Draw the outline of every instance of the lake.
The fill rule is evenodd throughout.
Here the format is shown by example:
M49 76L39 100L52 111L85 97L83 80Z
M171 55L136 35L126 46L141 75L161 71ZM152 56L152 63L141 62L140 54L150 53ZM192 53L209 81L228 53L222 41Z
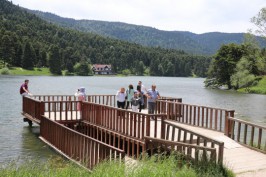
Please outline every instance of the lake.
M86 94L115 94L120 87L128 87L129 84L133 84L135 88L140 79L146 88L150 88L152 84L156 84L159 92L162 96L169 96L182 98L184 103L208 106L221 108L232 109L236 112L235 117L254 122L261 125L266 125L266 95L244 94L233 91L217 90L204 88L203 78L189 78L167 77L111 77L99 77L95 76L91 77L41 76L0 76L0 159L0 164L5 164L12 160L24 162L27 159L38 159L45 160L57 154L46 145L38 138L39 132L39 128L36 124L30 129L27 123L23 122L21 111L22 99L19 93L19 88L25 79L29 79L29 89L33 94L64 95L73 95L80 86L86 87Z

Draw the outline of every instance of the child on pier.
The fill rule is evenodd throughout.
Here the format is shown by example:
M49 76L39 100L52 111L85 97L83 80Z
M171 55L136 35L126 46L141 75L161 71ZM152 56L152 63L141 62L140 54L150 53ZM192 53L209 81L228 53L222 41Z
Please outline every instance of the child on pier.
M131 100L132 107L132 111L137 112L140 101L140 99L138 95L138 91L134 91L134 94Z

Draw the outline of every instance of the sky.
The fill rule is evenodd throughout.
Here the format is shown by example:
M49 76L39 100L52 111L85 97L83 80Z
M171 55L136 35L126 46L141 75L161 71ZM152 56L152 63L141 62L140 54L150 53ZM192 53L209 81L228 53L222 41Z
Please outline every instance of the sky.
M247 32L249 29L254 30L256 29L255 25L250 22L250 19L258 14L261 9L266 6L266 0L12 0L13 4L33 10L39 10L45 12L49 12L64 17L76 19L96 20L116 22L121 22L138 25L153 27L160 30L171 31L188 31L199 34L210 32L225 32L230 33Z

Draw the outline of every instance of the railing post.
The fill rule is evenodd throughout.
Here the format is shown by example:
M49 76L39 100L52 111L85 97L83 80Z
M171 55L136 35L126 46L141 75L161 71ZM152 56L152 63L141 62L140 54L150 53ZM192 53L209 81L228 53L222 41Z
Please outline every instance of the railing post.
M222 164L223 162L224 146L224 142L223 141L220 145L219 143L218 156L218 163Z
M165 116L162 116L161 119L161 139L165 139Z
M226 109L225 114L225 119L224 130L224 134L229 137L231 137L232 131L233 131L232 128L232 121L229 120L229 117L234 117L234 110L227 111Z
M150 114L146 116L146 135L144 136L150 136Z
M45 106L43 101L40 101L40 116L39 114L40 118L40 122L41 120L42 115L44 115L45 110Z

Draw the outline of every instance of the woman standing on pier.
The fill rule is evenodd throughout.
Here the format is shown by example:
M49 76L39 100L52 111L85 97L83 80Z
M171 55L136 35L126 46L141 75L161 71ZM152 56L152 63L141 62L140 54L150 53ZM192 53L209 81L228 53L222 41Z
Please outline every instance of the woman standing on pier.
M77 110L78 112L79 110L80 114L81 117L81 113L80 110L81 112L81 101L85 101L86 99L85 88L84 87L80 87L80 90L79 88L75 94L76 97L78 97L78 101L79 101L77 104Z

